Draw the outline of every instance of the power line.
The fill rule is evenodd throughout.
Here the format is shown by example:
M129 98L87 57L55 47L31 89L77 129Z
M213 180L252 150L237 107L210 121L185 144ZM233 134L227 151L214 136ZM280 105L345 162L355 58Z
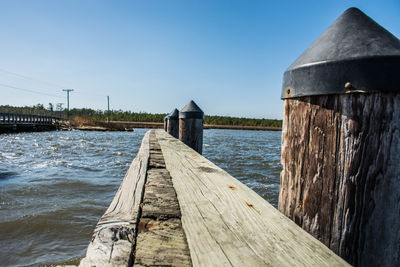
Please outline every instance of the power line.
M57 84L45 81L31 77L24 75L13 72L3 69L0 68L0 71L5 73L13 75L21 78L38 82L50 85L50 86L65 87Z
M2 72L16 76L21 78L30 80L42 83L49 85L53 87L55 86L61 88L65 87L67 86L62 86L58 84L46 81L45 81L31 77L17 73L13 72L0 68L0 72ZM79 94L89 95L93 97L93 96L102 97L107 96L104 94L99 94L91 92L85 92L81 90L80 90ZM31 92L35 91L34 90L24 89L23 90ZM56 97L63 98L59 96L58 96ZM36 91L36 93L40 93L38 92ZM16 89L15 87L14 89ZM49 95L48 93L47 95Z
M9 88L23 91L37 94L50 96L59 98L63 98L63 97L51 94L46 93L33 90L17 87L13 86L0 83L0 86Z

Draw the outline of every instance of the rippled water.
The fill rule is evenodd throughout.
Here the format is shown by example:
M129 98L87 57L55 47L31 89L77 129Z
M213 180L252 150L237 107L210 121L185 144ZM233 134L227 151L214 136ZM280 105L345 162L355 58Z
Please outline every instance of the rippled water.
M52 264L65 262L83 257L92 234L95 225L110 203L139 147L146 129L136 129L135 132L49 132L0 135L0 266L18 266ZM227 130L205 130L203 155L247 185L276 207L279 192L280 152L280 132L243 131Z

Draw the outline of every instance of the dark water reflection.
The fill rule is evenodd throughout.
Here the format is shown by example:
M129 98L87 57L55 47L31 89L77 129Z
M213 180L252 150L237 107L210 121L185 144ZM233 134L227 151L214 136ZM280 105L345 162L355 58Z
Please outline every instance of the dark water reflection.
M60 132L26 133L0 136L0 266L35 266L45 264L65 262L83 257L95 225L110 203L139 147L146 129L138 129L133 132ZM231 130L206 130L204 138L204 155L212 161L249 186L276 207L279 190L280 154L280 132L235 131Z

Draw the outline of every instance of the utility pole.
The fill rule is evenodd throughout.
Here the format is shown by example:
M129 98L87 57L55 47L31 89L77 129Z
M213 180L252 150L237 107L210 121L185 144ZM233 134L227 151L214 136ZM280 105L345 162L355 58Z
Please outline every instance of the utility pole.
M107 96L107 123L109 123L110 119L109 117L110 115L109 100L109 96Z
M58 112L58 116L61 117L61 115L62 107L63 103L57 103L56 105L56 109Z
M74 91L74 89L64 89L61 91L66 91L67 93L67 115L69 118L69 92Z

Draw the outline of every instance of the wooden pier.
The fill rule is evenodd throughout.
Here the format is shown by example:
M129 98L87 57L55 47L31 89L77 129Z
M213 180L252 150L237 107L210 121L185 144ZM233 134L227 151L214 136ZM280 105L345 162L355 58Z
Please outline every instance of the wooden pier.
M34 115L26 114L4 113L0 113L0 133L19 132L43 131L56 130L57 128L57 123L59 119L55 117L49 116Z
M111 204L96 226L85 257L79 266L347 266L348 264L324 245L282 214L256 193L191 148L162 130L150 130L144 137L140 148Z

